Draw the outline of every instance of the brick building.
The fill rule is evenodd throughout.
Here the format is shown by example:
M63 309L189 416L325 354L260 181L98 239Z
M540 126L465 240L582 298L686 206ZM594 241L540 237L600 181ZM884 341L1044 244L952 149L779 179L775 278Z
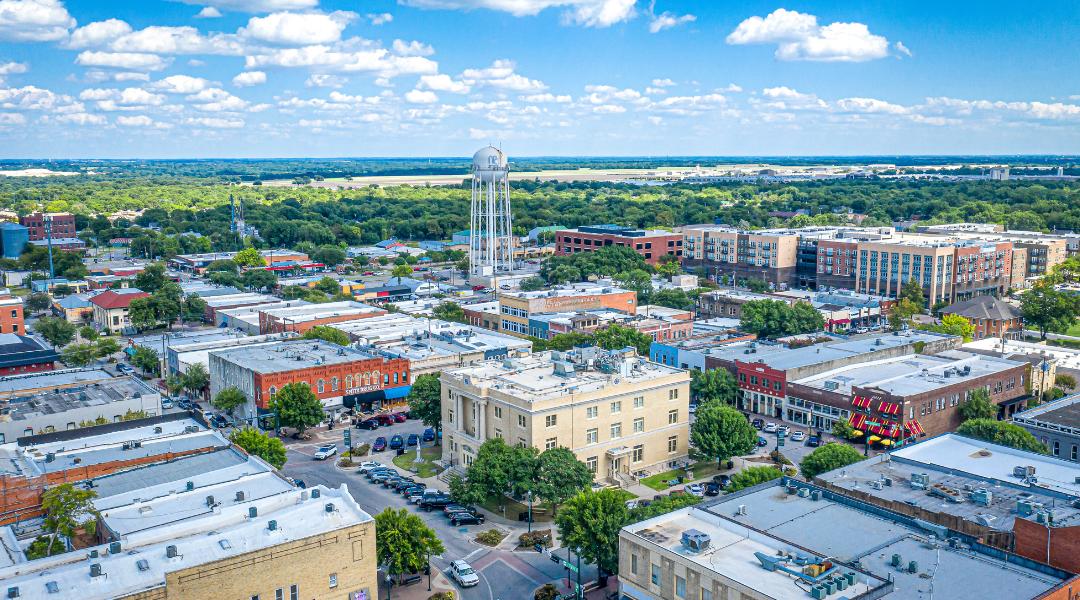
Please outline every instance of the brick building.
M410 389L409 360L372 354L318 340L292 340L269 345L230 347L209 352L210 395L215 398L225 388L237 387L249 401L233 412L239 418L253 420L270 411L269 401L288 383L306 383L322 402L328 417L337 416L346 409L357 407L368 412L374 407L403 402ZM262 425L273 427L272 423Z
M26 330L24 319L24 305L22 299L18 297L4 296L0 298L0 334L6 333L25 334Z
M55 350L45 342L32 337L11 333L2 333L0 337L0 376L34 372L49 371L55 369L55 362L61 359Z
M313 304L261 310L256 309L259 315L259 334L265 334L289 331L302 334L315 327L341 322L373 317L388 314L385 309L354 301L342 301L319 304Z
M742 306L746 303L765 300L779 301L793 307L796 303L804 301L800 298L767 294L763 294L727 289L721 289L702 293L699 298L699 314L703 319L718 318L740 319L742 315Z
M499 295L499 319L498 330L523 337L529 335L529 316L536 314L570 311L583 311L599 309L609 309L635 315L637 307L637 296L636 292L613 287L604 287L592 285L576 285L568 288L551 290L524 292L510 292Z
M974 328L972 336L975 340L986 338L1003 338L1013 340L1021 339L1023 331L1023 323L1021 310L1006 301L992 296L977 296L966 300L956 302L940 311L943 315L947 314L958 315L967 319Z
M719 281L721 277L734 277L736 282L749 278L763 279L771 284L793 284L796 277L797 255L800 234L791 230L774 230L740 231L732 227L721 225L691 225L682 228L685 250L682 263L684 268L703 267L713 280Z
M557 335L575 332L589 334L614 324L626 328L630 328L650 336L657 341L685 340L692 336L693 321L658 316L649 318L643 314L631 315L624 312L607 309L588 311L574 311L534 314L529 317L529 336L549 340Z
M632 248L644 257L647 263L654 265L659 264L660 257L666 254L683 257L683 234L663 230L647 230L610 225L584 226L573 229L567 229L557 232L555 256L563 256L581 252L590 252L606 246L620 246Z
M56 238L74 238L77 234L74 215L66 213L49 213L43 214L38 212L28 215L19 217L19 224L27 228L30 241L46 240L48 236L46 225L46 216L51 217L51 235L55 244Z
M467 304L462 305L465 320L468 324L496 331L500 331L500 302L496 301L490 301L481 303Z

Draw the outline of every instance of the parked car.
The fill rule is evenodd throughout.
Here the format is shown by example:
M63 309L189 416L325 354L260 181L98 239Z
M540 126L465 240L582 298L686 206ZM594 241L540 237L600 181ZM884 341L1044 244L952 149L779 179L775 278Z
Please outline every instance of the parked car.
M500 289L505 290L510 290L511 288L511 286L507 284L504 284L500 286Z
M337 449L336 445L330 444L319 447L314 456L314 460L325 460L329 458L337 453Z
M704 485L696 484L688 484L684 486L683 491L699 497L704 497L705 493Z
M390 415L395 423L403 423L407 421L407 413L394 413Z
M389 489L396 486L398 482L402 481L403 477L399 474L396 474L389 477L381 482L382 487Z
M408 436L406 443L406 447L411 448L418 447L420 442L420 437L416 434L412 434Z
M375 272L369 271L367 271L362 273L363 276L371 276L375 275Z
M441 281L445 281L449 280L449 277L443 276L441 276L436 280Z
M377 462L371 461L364 461L360 463L358 468L357 473L361 474L365 474L370 471L377 468L387 468L382 464Z
M474 291L480 291L485 289L484 286L480 285L476 285L478 286L473 286L471 289Z
M806 437L805 433L801 431L796 431L791 434L791 441L798 442L804 441Z
M439 491L434 488L425 488L421 489L419 494L415 496L410 495L409 501L415 504L419 504L425 496L434 496L439 495Z
M375 418L380 426L389 426L393 425L394 421L393 416L386 414L379 414Z
M451 526L457 526L467 524L483 524L485 520L484 515L476 515L466 512L458 512L450 515L450 522Z
M718 496L720 493L722 488L718 483L714 482L707 482L704 486L705 490L704 491L705 496Z
M452 578L462 587L471 587L479 584L479 579L472 567L464 560L459 559L452 562L450 568Z
M770 422L765 425L763 431L766 433L773 433L775 434L778 430L778 424Z
M439 509L453 503L449 496L438 496L430 499L426 496L421 502L419 507L428 512L429 512L433 509Z
M817 435L812 435L807 438L806 445L812 447L818 447L820 444L820 439Z
M394 489L395 493L403 494L407 490L415 485L415 481L411 477L403 479L395 485Z
M406 498L409 503L414 503L418 500L422 498L426 489L424 486L413 486L404 491L403 494Z
M766 439L760 436L758 438L758 445L759 447L763 447L767 445L767 443L768 443Z
M379 423L377 419L366 419L361 421L356 424L356 429L362 429L373 430L379 428Z
M301 479L295 479L291 477L285 477L288 482L301 489L306 489L306 483Z
M757 418L756 418L751 422L752 426L759 430L760 430L764 427L764 423L763 419Z
M387 445L387 441L385 437L380 436L376 438L375 442L373 443L372 450L376 452L381 452L386 450Z
M403 439L401 435L395 435L390 438L389 449L394 450L400 449L403 447L404 443Z
M429 428L423 432L423 436L422 438L424 442L435 441L435 433L433 429Z
M170 409L174 408L174 407L173 403L169 400L163 400L161 403L161 407L164 409Z
M791 430L789 426L785 425L780 425L777 430L777 433L786 436L784 437L789 437L791 434Z
M221 428L228 427L229 423L224 416L218 413L210 415L209 421L212 426L217 428Z
M372 474L370 478L372 483L379 484L384 482L392 477L397 476L396 472L389 470L384 471L377 471Z
M713 476L713 482L717 483L720 487L725 488L729 487L732 483L731 477L725 474Z
M177 403L181 409L187 410L191 408L191 404L189 400L185 398L180 398Z

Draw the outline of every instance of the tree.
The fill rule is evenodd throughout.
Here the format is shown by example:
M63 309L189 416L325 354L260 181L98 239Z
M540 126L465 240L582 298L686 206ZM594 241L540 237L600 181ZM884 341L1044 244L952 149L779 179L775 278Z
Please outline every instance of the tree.
M808 481L812 481L816 476L860 461L866 458L851 446L837 443L827 443L819 447L803 458L800 464L800 470L802 474Z
M898 296L898 300L908 300L913 304L920 308L920 313L924 303L923 290L917 279L913 278L903 285Z
M302 335L302 339L316 339L342 346L348 346L350 343L349 336L342 331L329 326L316 326L308 330Z
M674 309L685 310L691 309L694 305L694 301L683 289L670 289L666 290L662 290L653 294L649 300L650 304L662 306Z
M1067 388L1071 390L1076 388L1077 384L1077 380L1074 376L1064 373L1060 373L1055 376L1055 387L1063 388Z
M661 276L671 279L670 278L679 274L681 270L678 258L671 254L666 254L661 256L659 260L660 266L656 269Z
M1049 454L1048 446L1039 442L1031 433L1019 426L1011 423L989 419L973 419L963 422L957 430L958 434L983 440L989 442L1023 450L1043 454Z
M235 409L247 403L247 399L241 391L235 387L229 387L219 392L218 395L211 400L211 404L231 415Z
M943 300L935 303L931 308L931 313L934 318L941 319L941 311L946 308L951 304L948 302Z
M638 302L642 303L646 302L652 290L652 283L650 272L643 269L635 269L630 271L623 271L613 276L614 280L621 288L636 291Z
M346 258L346 253L339 248L334 246L323 246L313 253L311 257L315 262L321 263L333 267L344 263Z
M711 400L698 406L695 422L691 426L690 441L703 455L716 460L718 464L725 462L734 456L739 456L751 453L757 446L758 434L756 430L749 422L746 417L732 407L722 404L717 400Z
M920 313L921 311L920 305L917 305L906 299L900 299L891 310L887 318L890 327L895 330L900 330L910 325L913 315Z
M69 367L83 367L91 363L96 357L95 347L91 344L87 343L78 343L67 346L62 353L62 361Z
M228 273L234 275L239 275L239 268L236 262L230 259L214 260L207 266L206 271L208 273Z
M433 316L439 319L446 321L462 323L466 323L466 320L463 308L456 303L448 301L442 302L433 309Z
M341 287L339 283L330 277L323 277L312 287L329 295L331 294L335 294L341 291Z
M557 512L557 507L571 497L586 489L593 481L593 474L585 463L579 460L573 452L564 447L549 448L539 455L539 483L533 491L541 498L552 503L553 507L553 513Z
M159 290L169 281L167 277L165 264L161 263L152 263L146 267L143 271L137 274L133 285L140 290L152 294Z
M198 393L205 389L209 382L209 376L205 368L201 363L192 363L185 371L183 377L183 388L194 393Z
M472 485L464 478L457 474L452 474L448 484L449 488L449 493L454 502L467 507L482 503L487 498L487 491L480 486L476 485Z
M156 370L160 363L160 359L154 351L144 346L138 346L132 355L131 360L133 364L141 369L145 372L152 372Z
M959 315L951 314L944 314L940 325L932 324L920 324L917 329L962 337L964 342L971 342L974 328L967 319Z
M639 506L629 511L627 524L638 522L676 510L702 502L705 499L691 494L679 494L677 495L671 495L661 496L646 506Z
M51 317L43 317L35 322L30 328L55 347L62 347L71 343L74 339L77 332L77 327L73 324L66 321L66 319Z
M734 405L738 396L738 385L728 370L723 368L704 371L694 368L691 372L691 395L701 403L717 401L730 405Z
M78 488L68 482L50 488L42 494L41 506L44 514L43 529L49 536L49 551L51 552L53 542L61 535L70 538L75 537L77 529L84 529L91 535L95 529L97 511L93 505L93 500L98 497L97 491Z
M594 342L605 350L617 350L622 348L631 347L635 348L639 356L648 357L650 348L653 341L652 337L630 327L623 327L612 321L608 327L596 330L593 334Z
M207 302L195 293L190 293L184 299L182 305L182 315L184 320L189 321L202 321L206 316Z
M395 265L391 273L391 277L397 277L399 286L402 282L402 278L411 276L413 272L412 268L405 264L400 265Z
M744 469L732 476L732 485L727 489L728 493L744 489L782 477L783 473L779 468L772 466L755 466Z
M853 440L860 436L855 435L855 429L847 420L838 420L833 422L832 431L833 435L842 439Z
M740 320L740 328L761 338L773 338L796 334L821 331L826 323L820 313L810 304L799 302L793 307L783 301L773 300L749 301L742 305L742 314Z
M110 338L103 338L98 340L95 349L98 358L106 358L116 353L121 351L120 345L114 340Z
M281 469L287 461L287 451L280 439L276 437L272 437L253 428L246 427L238 431L233 431L229 436L230 441L243 449L250 454L261 458L276 468Z
M544 288L544 281L538 277L531 277L525 279L520 282L519 287L521 291L534 291Z
M990 419L996 417L998 411L997 407L991 403L989 394L984 387L979 387L969 392L967 399L959 403L958 410L965 420L978 419Z
M241 282L244 287L257 290L263 290L277 285L278 279L277 275L271 271L264 269L253 269L245 272L241 278Z
M129 304L129 308L128 317L133 327L140 331L152 328L158 324L157 315L157 303L153 296L147 297L133 298Z
M25 303L26 309L30 312L37 312L45 310L51 307L52 301L50 295L44 292L31 294L26 298Z
M406 572L413 572L423 569L428 562L430 556L442 554L445 548L432 529L428 527L422 518L414 514L409 514L405 508L396 511L388 508L375 516L376 532L376 560L379 565L385 565L387 575L401 575Z
M748 277L743 282L743 286L753 293L768 293L772 290L769 285L765 280L752 277Z
M258 249L252 247L250 248L246 248L237 253L233 260L238 266L247 268L252 267L258 267L265 266L266 263Z
M1041 339L1045 340L1047 332L1063 333L1074 323L1077 311L1077 301L1075 297L1057 290L1049 283L1040 282L1021 295L1020 301L1022 316L1027 325L1035 327L1039 330Z
M418 376L411 387L407 399L411 415L420 419L424 425L435 429L437 435L441 428L442 405L441 400L441 384L438 373L431 373Z
M573 548L586 564L596 564L599 572L618 574L619 532L628 520L628 512L622 495L610 489L604 489L598 492L585 491L566 501L554 520L559 530L561 543L564 547Z
M87 325L78 329L79 337L88 342L93 342L97 340L100 334L92 327Z
M288 383L277 393L274 401L274 409L278 416L278 420L281 426L295 428L301 435L308 427L312 427L323 421L325 417L322 404L309 385L302 383Z

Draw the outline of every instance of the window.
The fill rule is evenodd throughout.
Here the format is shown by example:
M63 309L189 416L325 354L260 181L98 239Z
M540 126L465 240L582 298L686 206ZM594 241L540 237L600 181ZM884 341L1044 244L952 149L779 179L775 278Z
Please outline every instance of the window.
M668 439L668 450L669 454L677 452L678 448L677 436L670 436Z
M678 389L671 389L673 390L669 390L669 400L673 400L678 399Z
M597 418L598 414L598 406L593 406L591 407L587 407L586 412L587 410L587 419L592 419Z
M454 412L451 408L449 411L448 409L448 420L447 418L448 423L454 423Z
M674 424L678 423L678 409L674 410L669 410L668 417L668 424Z
M495 431L495 437L500 439L504 438L503 437L501 429L496 428Z
M336 376L331 379L331 390L336 392L339 388L339 380Z
M319 379L317 383L317 385L318 393L322 394L325 390L325 383L323 379Z
M621 437L621 423L613 423L610 427L610 435L611 439L616 439Z
M633 433L637 434L638 433L644 433L644 417L634 419L633 424Z
M557 447L557 438L548 438L545 443L545 450L549 450Z
M637 574L637 556L633 554L631 556L631 573L633 574Z
M640 444L633 447L632 456L632 462L643 462L643 445Z
M611 410L611 414L617 414L621 413L621 401L614 401L616 402L611 402L610 406Z
M598 469L598 458L594 456L595 457L590 457L586 459L586 465L589 471L595 474Z
M298 584L291 584L290 587L290 600L299 600L299 593Z
M1072 445L1071 450L1071 460L1076 461L1078 457L1078 446L1076 445Z
M284 600L284 589L282 588L278 588L275 592L275 600Z
M739 381L745 383L746 381L746 374L744 373L739 373L738 375Z
M644 396L640 397L635 397L633 400L633 405L634 409L644 408Z
M1053 453L1054 457L1059 455L1060 447L1060 442L1056 440L1053 443Z
M494 406L494 414L495 418L500 419L502 418L502 408L498 406Z
M773 389L776 391L781 391L781 382L777 380L778 381L773 381Z
M681 598L686 598L686 582L684 578L677 575L675 577L675 596Z
M527 447L526 439L518 437L518 446L523 448Z
M68 422L66 428L68 430L72 430L76 429L76 423L72 422Z
M752 376L751 375L750 380L751 385L758 385L758 379L756 376Z
M557 420L557 415L546 415L545 418L545 427L550 428L556 426Z
M261 596L259 594L255 594L250 597L251 599L252 600L260 600Z
M651 565L652 569L651 574L651 580L654 585L659 585L660 573L660 567L656 564Z
M526 427L526 419L525 415L519 414L517 419L519 427L524 428Z
M712 590L702 587L701 590L701 600L713 600Z
M586 435L586 444L594 444L598 442L598 428L588 429Z
M334 573L329 575L329 588L333 588L337 587L338 583L337 579L337 575L338 574Z

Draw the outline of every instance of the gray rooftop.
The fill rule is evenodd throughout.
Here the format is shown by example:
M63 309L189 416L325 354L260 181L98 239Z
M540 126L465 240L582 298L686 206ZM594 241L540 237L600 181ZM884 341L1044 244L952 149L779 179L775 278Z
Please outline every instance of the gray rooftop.
M1019 319L1022 315L1020 309L1004 300L985 295L975 297L967 300L956 302L940 311L944 314L955 314L969 318L976 318L996 320L1006 320Z
M262 374L292 371L322 365L339 364L363 360L372 359L374 355L351 348L338 346L321 340L297 340L281 342L275 345L241 346L211 351L208 355L233 363Z
M1075 435L1080 435L1080 394L1075 394L1020 413L1014 416L1014 423L1040 426L1050 430L1064 431Z
M218 451L198 454L166 462L149 465L94 479L94 488L103 499L136 491L141 496L145 490L175 482L185 482L190 479L201 477L211 477L217 480L222 470L247 463L246 459L233 449L223 449Z
M0 418L12 421L35 418L44 414L60 413L77 408L105 405L114 402L136 397L136 393L146 398L157 393L134 377L114 377L101 369L32 376L19 376L0 379Z
M850 394L853 387L872 387L899 396L908 396L954 385L1020 366L1020 362L958 351L947 351L935 356L917 355L907 355L886 359L849 365L798 380L794 383L820 389L826 389L843 394ZM959 371L969 366L971 371L966 374ZM832 388L830 382L837 386Z
M147 348L152 351L160 358L163 348L169 348L198 343L220 342L245 337L245 334L218 328L183 332L177 332L170 334L149 335L129 338L134 345Z

